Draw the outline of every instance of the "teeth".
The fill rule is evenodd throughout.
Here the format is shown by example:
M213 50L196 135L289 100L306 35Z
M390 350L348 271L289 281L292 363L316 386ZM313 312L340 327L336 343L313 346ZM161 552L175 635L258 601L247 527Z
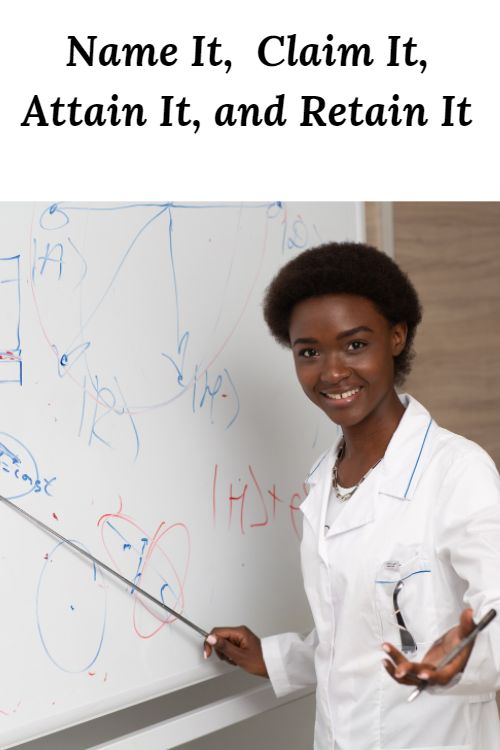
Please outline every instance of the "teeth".
M334 400L338 400L345 399L359 392L361 388L357 388L345 392L341 394L330 394L326 393L322 394L324 395L330 399Z

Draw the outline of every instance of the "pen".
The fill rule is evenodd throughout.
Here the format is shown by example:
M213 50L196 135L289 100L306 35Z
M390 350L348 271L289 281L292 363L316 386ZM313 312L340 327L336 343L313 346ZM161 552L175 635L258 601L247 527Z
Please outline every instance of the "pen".
M493 620L497 613L495 609L491 609L487 613L474 628L471 633L461 640L436 666L436 670L441 669L451 663L455 657L475 639L480 631L482 630ZM422 681L420 685L411 693L407 700L411 702L417 698L426 687L427 683Z

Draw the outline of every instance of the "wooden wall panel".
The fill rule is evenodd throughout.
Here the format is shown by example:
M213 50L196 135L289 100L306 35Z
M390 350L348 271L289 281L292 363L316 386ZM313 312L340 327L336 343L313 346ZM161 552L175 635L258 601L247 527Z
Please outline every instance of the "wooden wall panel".
M395 259L412 279L422 299L424 310L424 317L416 339L417 357L405 388L428 407L440 424L477 442L489 452L500 467L500 203L393 203Z
M383 244L382 219L382 208L384 204L377 202L365 202L365 223L366 239L367 243L381 249Z

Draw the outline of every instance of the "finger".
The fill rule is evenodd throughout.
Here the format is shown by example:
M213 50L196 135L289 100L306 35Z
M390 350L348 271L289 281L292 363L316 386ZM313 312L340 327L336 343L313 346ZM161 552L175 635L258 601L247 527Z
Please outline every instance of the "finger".
M430 664L410 661L396 648L391 643L384 643L382 647L385 652L390 656L394 663L392 663L388 660L384 660L384 666L389 665L386 669L394 679L402 684L419 684L421 680L428 679L428 673L433 671L434 667ZM423 678L422 673L423 671L427 676Z
M395 664L394 677L398 678L410 671L412 663L406 659L406 658L399 650L389 643L384 643L382 647L384 651L388 654Z
M418 680L424 681L429 685L446 685L458 672L463 671L468 655L467 653L461 653L448 665L439 670L433 664L424 662L412 665L417 669L414 670Z
M452 678L464 669L470 650L463 652L459 655L448 665L439 670L435 670L430 671L429 684L445 685L449 683Z
M394 663L398 664L406 660L403 654L394 646L390 643L386 642L382 644L383 650L387 653L394 662Z
M230 664L237 667L236 663L222 652L216 650L215 652L217 657L219 660Z
M269 677L263 656L260 638L245 626L240 626L236 628L214 628L206 640L208 654L208 647L215 651L219 659L240 667L252 674L263 677Z
M203 655L205 659L207 659L212 655L213 651L213 646L217 639L213 638L213 642L211 642L212 635L211 637L210 635L204 643L203 650Z
M248 631L243 625L239 627L219 627L213 628L206 640L214 646L217 640L222 638L238 646L242 646L245 642L247 637Z
M207 637L204 643L203 655L205 659L210 657L215 646L220 638L224 638L233 642L237 645L241 644L244 635L243 628L213 628L209 635ZM217 654L220 659L222 659L223 655L221 651Z
M203 651L203 655L206 660L212 655L213 647L217 641L216 635L212 631L207 637L204 642Z
M243 666L246 659L246 652L228 639L219 636L214 647L218 656L235 665Z
M411 670L399 676L397 676L396 668L394 664L387 659L383 659L382 663L388 674L396 681L400 684L413 686L422 684L422 680L418 677L417 673L412 669L416 665L412 665L410 662Z

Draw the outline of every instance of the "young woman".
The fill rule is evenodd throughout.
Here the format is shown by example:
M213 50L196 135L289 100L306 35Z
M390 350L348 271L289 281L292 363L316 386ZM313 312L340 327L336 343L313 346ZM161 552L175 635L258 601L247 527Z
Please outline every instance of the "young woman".
M410 396L399 396L395 390L409 370L415 332L422 316L418 297L409 280L392 260L372 247L355 244L329 244L304 252L285 266L269 286L264 303L264 316L275 339L292 350L297 376L306 396L342 429L341 438L317 462L308 476L309 493L301 508L304 520L301 550L304 581L316 628L306 638L290 633L260 639L246 628L214 628L204 647L207 657L214 649L220 657L255 674L269 677L277 695L316 684L317 704L315 750L381 750L434 749L490 750L500 747L500 728L494 694L500 683L500 617L478 636L477 644L440 671L434 667L491 607L500 610L500 484L496 468L486 453L475 444L438 426L424 407ZM429 686L414 703L406 702L410 691L401 685L416 685L425 679Z

